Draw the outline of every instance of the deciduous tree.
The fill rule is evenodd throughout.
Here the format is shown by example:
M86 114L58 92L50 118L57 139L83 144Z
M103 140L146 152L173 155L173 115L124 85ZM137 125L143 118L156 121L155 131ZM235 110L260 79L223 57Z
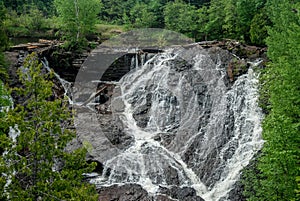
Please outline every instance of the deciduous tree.
M178 1L166 3L168 4L165 7L164 14L165 24L166 28L175 31L185 34L190 37L196 38L195 37L198 30L198 15L196 7L193 6L185 3L182 1L178 0Z
M64 32L65 37L68 41L77 43L82 42L85 38L87 34L92 33L95 29L95 25L98 19L97 16L100 13L102 5L100 0L53 0L58 13L61 25L61 28Z

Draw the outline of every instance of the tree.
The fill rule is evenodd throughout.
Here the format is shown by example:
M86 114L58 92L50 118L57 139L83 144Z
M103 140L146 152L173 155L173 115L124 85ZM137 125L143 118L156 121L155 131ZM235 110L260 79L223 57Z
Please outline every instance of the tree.
M6 89L2 81L0 79L0 119L5 118L7 109L12 105L11 102L8 91ZM5 150L5 148L9 146L10 141L6 134L5 130L7 130L7 128L6 124L2 124L1 122L0 127L0 155L2 156ZM4 157L0 157L0 172L2 173L7 172L7 167L4 165L2 165L6 163L5 162L3 158ZM6 183L6 179L1 174L0 177L0 189L4 189L4 187ZM5 195L3 192L0 196L0 200L5 200Z
M259 184L259 186L254 186L255 192L249 195L249 200L266 200L270 201L285 200L299 200L299 194L297 198L297 192L299 193L299 185L297 185L300 173L299 163L300 157L300 148L299 150L300 138L299 134L300 128L300 95L299 91L300 81L300 58L299 54L300 50L300 17L299 13L300 7L300 3L295 1L285 0L270 0L268 3L268 15L274 25L269 30L269 37L267 38L268 52L268 56L271 61L263 76L264 83L263 90L269 98L269 113L265 118L263 124L263 136L265 143L262 151L262 155L258 160L257 168L261 174L256 175L256 182L252 185Z
M37 30L35 31L39 31L43 28L45 21L45 19L42 13L36 6L32 6L29 10L29 13L25 16L23 17L27 17L28 23L28 29L32 31Z
M83 42L86 38L87 34L92 33L95 29L95 25L97 21L97 16L100 12L102 5L100 0L53 0L58 13L61 25L61 29L65 32L65 39L72 43L78 43Z
M262 9L262 12L256 14L253 18L251 22L250 29L249 34L250 32L250 40L252 44L259 45L265 45L265 41L268 35L267 27L271 25L270 21L264 9Z
M206 33L210 39L220 39L227 38L241 40L248 43L252 42L250 39L250 33L251 35L253 41L258 42L262 45L266 36L266 26L270 24L267 17L263 14L266 0L230 0L226 1L218 0L212 0L208 8L208 12L207 16L208 20L205 27ZM263 19L259 19L262 15ZM252 27L251 34L250 31L251 26ZM257 37L264 37L258 39ZM256 15L255 19L252 18ZM258 22L260 24L254 24ZM259 13L259 15L255 14Z
M165 26L168 29L182 33L187 35L187 36L195 38L196 34L198 30L198 18L197 9L193 6L187 4L179 0L180 1L170 2L166 4L164 12Z
M3 4L3 3L0 2L0 80L1 80L5 79L7 75L6 74L5 61L3 52L7 46L8 44L8 39L6 35L5 30L4 21L6 17L6 10Z
M204 4L207 4L211 1L209 0L184 0L184 2L197 7L198 8L202 7Z
M209 7L207 12L208 14L208 22L205 26L206 33L208 36L208 38L209 40L214 39L220 39L224 38L224 33L222 27L224 23L225 15L224 9L225 5L223 4L226 2L219 0L212 0Z
M54 11L53 0L8 0L0 0L1 3L2 1L7 9L17 11L18 15L23 14L27 14L28 10L33 6L37 8L39 10L43 12L43 15L49 17L54 15Z
M265 6L266 2L266 0L237 0L236 7L236 28L237 38L243 40L248 43L254 43L262 45L265 45L264 41L267 36L266 27L271 24L270 23L267 17Z
M237 0L227 0L224 6L224 21L222 27L223 32L225 37L228 38L237 38L236 28L237 24L237 19L236 21L237 16L236 1Z
M82 148L71 152L64 152L67 143L76 135L70 131L67 124L70 120L70 112L67 108L65 101L59 100L50 101L53 83L49 80L52 74L44 74L42 70L36 54L33 53L26 58L24 65L24 69L19 72L20 80L24 87L16 89L22 96L26 100L23 105L17 105L4 116L0 120L0 125L5 125L4 132L11 134L10 142L6 143L5 152L1 158L1 169L5 171L5 175L1 175L2 185L2 194L7 196L11 200L97 200L97 195L94 186L88 184L83 181L83 174L92 171L95 165L86 163L85 158L86 150ZM5 188L3 185L4 178L6 182Z
M156 17L154 13L150 11L149 6L144 3L138 3L134 5L134 6L130 11L130 18L131 26L134 28L153 28L156 23Z

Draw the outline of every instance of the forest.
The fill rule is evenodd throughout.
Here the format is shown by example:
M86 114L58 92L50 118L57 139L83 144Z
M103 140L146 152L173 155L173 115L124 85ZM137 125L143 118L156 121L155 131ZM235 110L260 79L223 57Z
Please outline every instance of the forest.
M0 178L1 200L97 200L97 194L94 186L83 182L83 173L92 171L95 167L94 163L87 163L84 158L87 151L85 147L70 153L64 151L65 146L76 134L69 129L72 119L65 100L51 100L52 73L41 76L41 65L34 54L26 58L24 66L29 69L27 73L19 71L21 86L9 88L8 62L3 53L12 45L14 38L44 38L65 41L64 47L68 50L83 49L87 47L92 37L101 41L113 36L115 30L122 32L139 28L160 28L179 32L197 41L205 41L231 39L247 44L267 48L268 63L266 68L261 70L259 103L265 114L262 126L262 136L265 142L263 148L252 163L243 173L244 197L250 201L300 200L300 121L300 1L295 0L149 0L25 0L0 0L0 148ZM11 94L17 94L23 99L27 99L26 103L12 106ZM60 169L52 170L60 161L64 163ZM18 138L18 133L23 133Z

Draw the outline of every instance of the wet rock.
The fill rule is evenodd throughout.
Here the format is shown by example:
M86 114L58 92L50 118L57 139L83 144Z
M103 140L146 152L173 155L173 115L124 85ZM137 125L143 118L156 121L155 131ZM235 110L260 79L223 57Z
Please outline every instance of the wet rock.
M160 187L159 192L160 194L167 195L173 199L181 201L206 201L200 197L196 195L196 191L192 188L188 187L183 187L181 188L176 186L172 186L171 188Z
M98 117L102 130L103 134L105 135L112 145L114 145L118 148L120 149L124 149L128 147L133 141L134 140L133 137L125 133L123 124L121 122L118 116L107 115L102 115ZM110 120L103 121L105 120L104 116Z
M231 189L229 193L228 193L226 197L220 198L219 201L246 201L246 198L243 196L244 186L240 181L237 181L233 186L232 191Z
M160 133L156 135L153 139L156 141L159 141L162 145L166 147L171 143L174 138L176 134L174 133L169 133L165 132L167 133Z
M171 69L176 71L179 72L184 71L188 69L191 69L192 68L192 64L190 63L186 60L185 59L176 57L176 59L172 60L171 61Z
M142 106L136 108L133 114L133 118L136 120L137 124L137 126L142 127L140 128L145 128L147 125L150 118L148 114L148 112L150 108L150 107L146 105L142 105Z
M133 117L136 121L138 127L145 128L147 125L150 118L150 117L148 113L151 107L151 105L152 93L148 93L146 91L142 91L140 92L136 92L136 95L134 95L138 98L140 95L140 93L146 93L145 104L141 105L138 105L136 101L137 101L137 99L133 99L132 101L134 108Z
M170 185L178 185L180 184L177 170L176 170L170 166L168 166L164 171L166 179L167 184Z
M233 97L228 96L228 104L223 104L216 108L221 101L224 94L230 90L239 76L243 75L248 69L248 63L258 55L261 56L262 51L258 48L247 48L239 43L229 42L201 44L188 50L184 58L174 60L171 66L172 79L168 80L170 89L165 89L157 92L168 107L180 107L180 111L175 109L168 113L168 117L159 119L160 133L153 137L154 141L158 141L167 149L172 152L181 154L182 159L194 172L209 189L214 188L214 184L221 179L227 161L232 157L236 150L239 142L231 141L236 120L231 108L236 106L236 112L239 113L244 104L242 99L240 105L232 103ZM112 101L111 107L113 114L101 114L97 116L96 121L92 120L94 116L88 113L80 114L77 131L78 135L78 143L73 143L73 147L79 146L85 141L89 141L93 147L89 152L88 159L102 163L127 150L135 140L131 135L125 133L126 127L122 123L122 113L125 107L124 102L118 97L120 90ZM194 189L187 187L181 188L177 186L183 185L182 179L180 180L178 171L167 163L163 166L162 171L150 170L146 173L155 185L163 183L173 187L161 188L158 195L152 197L140 186L136 184L115 185L108 187L103 187L99 190L100 200L131 201L135 200L198 201L204 200L197 196ZM133 97L129 102L134 110L133 117L140 128L147 128L150 120L149 112L152 105L154 95L152 93L158 84L154 82L133 92ZM127 171L117 171L112 168L106 167L105 176L114 175L117 181L129 181L125 179L130 176L137 182L141 176L134 173L129 176ZM163 149L159 151L154 150L145 143L141 152L147 159L148 164L159 159ZM237 184L224 200L244 200L241 196L241 187ZM117 73L115 67L111 67L105 75L108 80L119 79L122 75ZM177 86L179 81L182 81L182 97L178 98L172 92ZM212 128L211 133L207 133L210 122L215 116L222 116L212 124L218 125ZM197 107L187 110L186 109L191 102L191 97L195 97L193 104ZM189 122L184 129L180 129L181 125ZM139 168L138 159L133 162ZM186 113L189 119L182 119ZM127 65L133 57L126 61ZM117 62L116 66L123 64ZM251 54L251 58L245 58ZM178 73L183 77L176 76ZM200 46L207 48L203 50ZM236 94L237 97L243 94ZM199 125L194 125L195 121ZM128 65L126 71L128 72Z
M114 99L111 101L113 101L111 105L113 107L111 107L113 112L116 113L124 112L125 107L124 103L120 97Z
M155 201L178 201L176 198L176 200L169 197L170 196L164 195L158 195L156 196L155 197Z
M119 186L117 185L113 185L109 187L102 187L98 189L99 197L99 201L153 201L153 198L148 194L146 190L143 189L140 185L134 184L127 184Z
M231 82L235 81L237 77L241 75L246 73L250 66L250 65L246 63L246 61L242 59L243 60L238 60L234 58L235 59L232 59L228 65L227 69L227 73L229 78Z
M99 201L155 201L205 201L201 197L197 196L195 190L191 188L187 187L175 187L175 186L170 189L164 187L160 187L159 191L156 195L152 196L148 194L146 190L143 189L140 185L136 184L125 184L123 185L114 185L107 187L102 187L98 189L99 197Z

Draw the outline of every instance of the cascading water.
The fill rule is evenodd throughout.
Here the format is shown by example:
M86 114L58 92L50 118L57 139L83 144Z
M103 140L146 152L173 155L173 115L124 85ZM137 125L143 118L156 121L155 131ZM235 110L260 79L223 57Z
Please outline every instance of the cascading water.
M43 61L42 62L42 63L45 69L49 72L53 72L53 73L55 77L59 82L62 86L62 87L64 90L64 97L66 97L67 98L70 105L74 104L73 103L72 98L72 90L71 92L72 87L72 83L67 81L64 79L60 77L60 75L50 69L49 64L46 58L45 57Z
M119 81L117 89L121 93L112 100L111 107L114 116L118 118L124 126L124 132L134 138L133 142L125 149L103 162L104 168L102 177L92 181L101 186L109 186L115 184L135 183L139 184L154 196L160 187L172 188L172 186L191 187L197 191L197 195L208 201L224 200L235 183L239 178L240 171L246 166L254 155L261 147L263 142L260 136L261 130L260 124L262 115L257 103L257 86L258 78L252 67L260 63L249 63L250 67L247 73L241 76L233 83L229 83L226 72L226 64L235 57L223 49L216 53L208 50L192 48L184 51L175 49L158 54L139 67L132 70ZM120 101L123 107L120 111Z

